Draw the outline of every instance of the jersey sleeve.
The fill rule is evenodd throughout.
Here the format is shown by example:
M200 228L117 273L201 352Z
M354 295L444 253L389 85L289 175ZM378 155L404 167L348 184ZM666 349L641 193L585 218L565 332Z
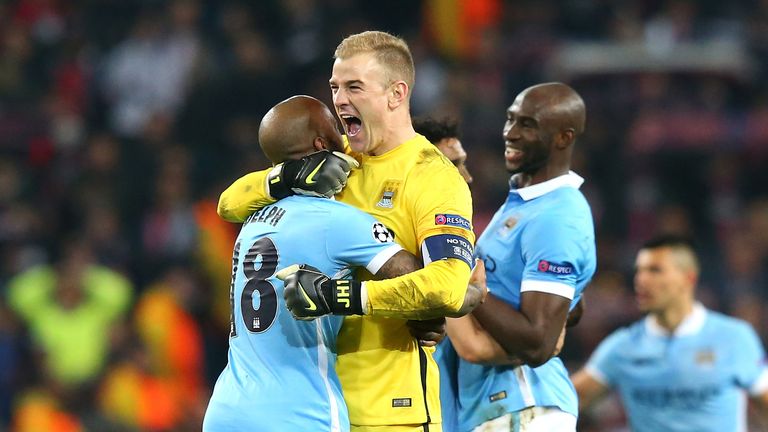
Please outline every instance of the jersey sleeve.
M358 267L365 267L371 274L376 274L383 265L402 248L399 244L395 243L391 234L384 225L368 214L349 206L339 206L338 213L333 217L345 222L338 224L329 224L328 239L326 243L328 256L338 260L343 264Z
M433 262L414 272L394 278L380 281L364 281L368 301L367 306L367 314L385 317L408 319L429 319L445 316L456 312L462 307L467 290L471 270L461 261L457 260L446 259Z
M757 395L762 394L768 391L768 367L766 367L766 357L764 349L758 336L751 326L745 323L741 323L742 327L739 330L738 344L733 351L736 357L736 381L739 386L749 391L750 395Z
M584 234L574 225L570 224L559 215L538 215L534 219L530 220L522 233L521 239L524 268L521 285L521 292L532 291L544 292L561 296L572 300L581 293L576 293L578 277L584 270L584 257L586 252L583 245L587 241Z
M602 384L609 387L613 387L618 377L618 368L621 364L617 357L621 342L624 338L625 329L620 329L610 335L600 343L588 361L585 367L586 371L594 378Z
M132 286L128 279L116 272L103 267L98 267L92 269L87 275L85 286L90 296L89 306L94 312L97 315L103 316L106 320L111 320L121 315L128 307L131 300Z
M52 302L52 294L55 284L55 274L51 268L47 267L39 266L26 271L10 280L7 293L9 306L18 314L28 321L34 321L38 314L43 313L47 311Z
M217 212L221 218L231 222L241 222L245 221L247 217L255 211L275 202L275 200L268 194L266 186L266 178L272 168L264 170L250 173L238 179L221 194L218 203Z
M468 267L472 268L472 256L475 237L472 227L472 201L468 186L453 165L442 157L431 162L432 169L416 170L414 176L419 185L412 189L414 196L409 199L413 204L412 211L417 237L417 241L420 246L425 265L437 260L454 258L464 262Z

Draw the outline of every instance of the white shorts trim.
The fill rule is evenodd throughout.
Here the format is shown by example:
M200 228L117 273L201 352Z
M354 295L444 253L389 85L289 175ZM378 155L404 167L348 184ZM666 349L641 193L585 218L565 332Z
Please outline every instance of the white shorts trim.
M576 432L577 418L573 415L565 412L556 407L531 407L513 413L509 413L495 419L490 420L474 428L472 432Z

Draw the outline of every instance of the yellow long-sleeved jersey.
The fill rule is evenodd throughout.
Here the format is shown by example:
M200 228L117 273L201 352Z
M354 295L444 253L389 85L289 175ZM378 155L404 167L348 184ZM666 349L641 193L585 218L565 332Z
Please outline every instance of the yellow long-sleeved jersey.
M395 240L408 251L424 258L426 266L422 270L390 280L366 282L368 315L347 317L338 336L338 353L337 368L353 425L385 425L438 423L440 418L437 367L432 357L433 348L420 348L405 326L405 318L420 318L418 311L434 307L436 303L448 304L453 312L461 308L469 279L471 258L466 255L475 239L470 226L472 206L468 187L452 163L420 134L388 152L380 156L357 155L361 162L361 168L350 175L347 186L336 198L372 214L393 232ZM227 220L242 221L254 210L273 201L266 193L266 170L240 178L222 194L219 203L219 214ZM422 382L422 369L426 375Z

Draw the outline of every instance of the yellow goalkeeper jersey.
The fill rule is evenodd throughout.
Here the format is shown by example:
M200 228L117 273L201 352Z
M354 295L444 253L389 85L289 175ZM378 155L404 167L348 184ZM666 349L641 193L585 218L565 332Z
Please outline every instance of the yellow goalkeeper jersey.
M405 250L422 257L422 246L428 237L444 234L460 237L474 245L474 235L471 230L472 204L468 186L451 162L423 136L417 135L389 152L378 156L361 155L361 168L353 172L346 187L336 198L371 214L393 231L394 238ZM406 320L373 316L347 316L338 337L338 353L337 368L353 425L426 424L428 417L431 422L440 422L439 388L437 366L432 357L433 349L419 346L406 327ZM466 280L457 282L456 297L460 303L466 289ZM421 292L430 292L430 286L419 286Z

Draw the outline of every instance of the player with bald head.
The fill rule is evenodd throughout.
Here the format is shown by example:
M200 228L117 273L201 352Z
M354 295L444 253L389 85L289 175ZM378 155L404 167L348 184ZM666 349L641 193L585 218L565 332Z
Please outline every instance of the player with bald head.
M511 174L521 174L516 180L520 187L541 183L569 172L575 138L584 131L586 112L583 100L573 89L563 83L548 83L530 87L521 92L507 111L507 122L504 129L506 167Z
M466 317L447 320L448 333L460 358L458 378L461 431L508 431L517 430L557 432L575 431L578 411L576 394L563 364L557 355L569 312L575 308L596 267L594 228L590 208L579 188L584 180L570 170L575 139L585 130L585 103L575 90L563 83L546 83L530 87L522 91L507 110L507 120L503 129L505 166L511 175L509 195L477 242L476 253L485 265L489 294L487 300Z
M768 369L765 364L765 352L757 334L748 323L708 310L694 298L700 270L696 254L690 241L684 237L665 235L648 241L640 249L635 260L634 287L639 310L648 314L645 318L608 336L597 348L585 367L573 375L573 382L579 397L579 404L583 411L612 388L619 392L632 430L638 432L665 431L678 432L745 431L747 405L742 401L748 393L765 414L768 405Z
M325 150L343 152L345 148L341 134L337 128L334 115L324 103L315 98L303 95L292 97L281 102L268 111L261 121L258 134L260 145L264 153L270 160L275 165L290 159L299 159L315 151Z

